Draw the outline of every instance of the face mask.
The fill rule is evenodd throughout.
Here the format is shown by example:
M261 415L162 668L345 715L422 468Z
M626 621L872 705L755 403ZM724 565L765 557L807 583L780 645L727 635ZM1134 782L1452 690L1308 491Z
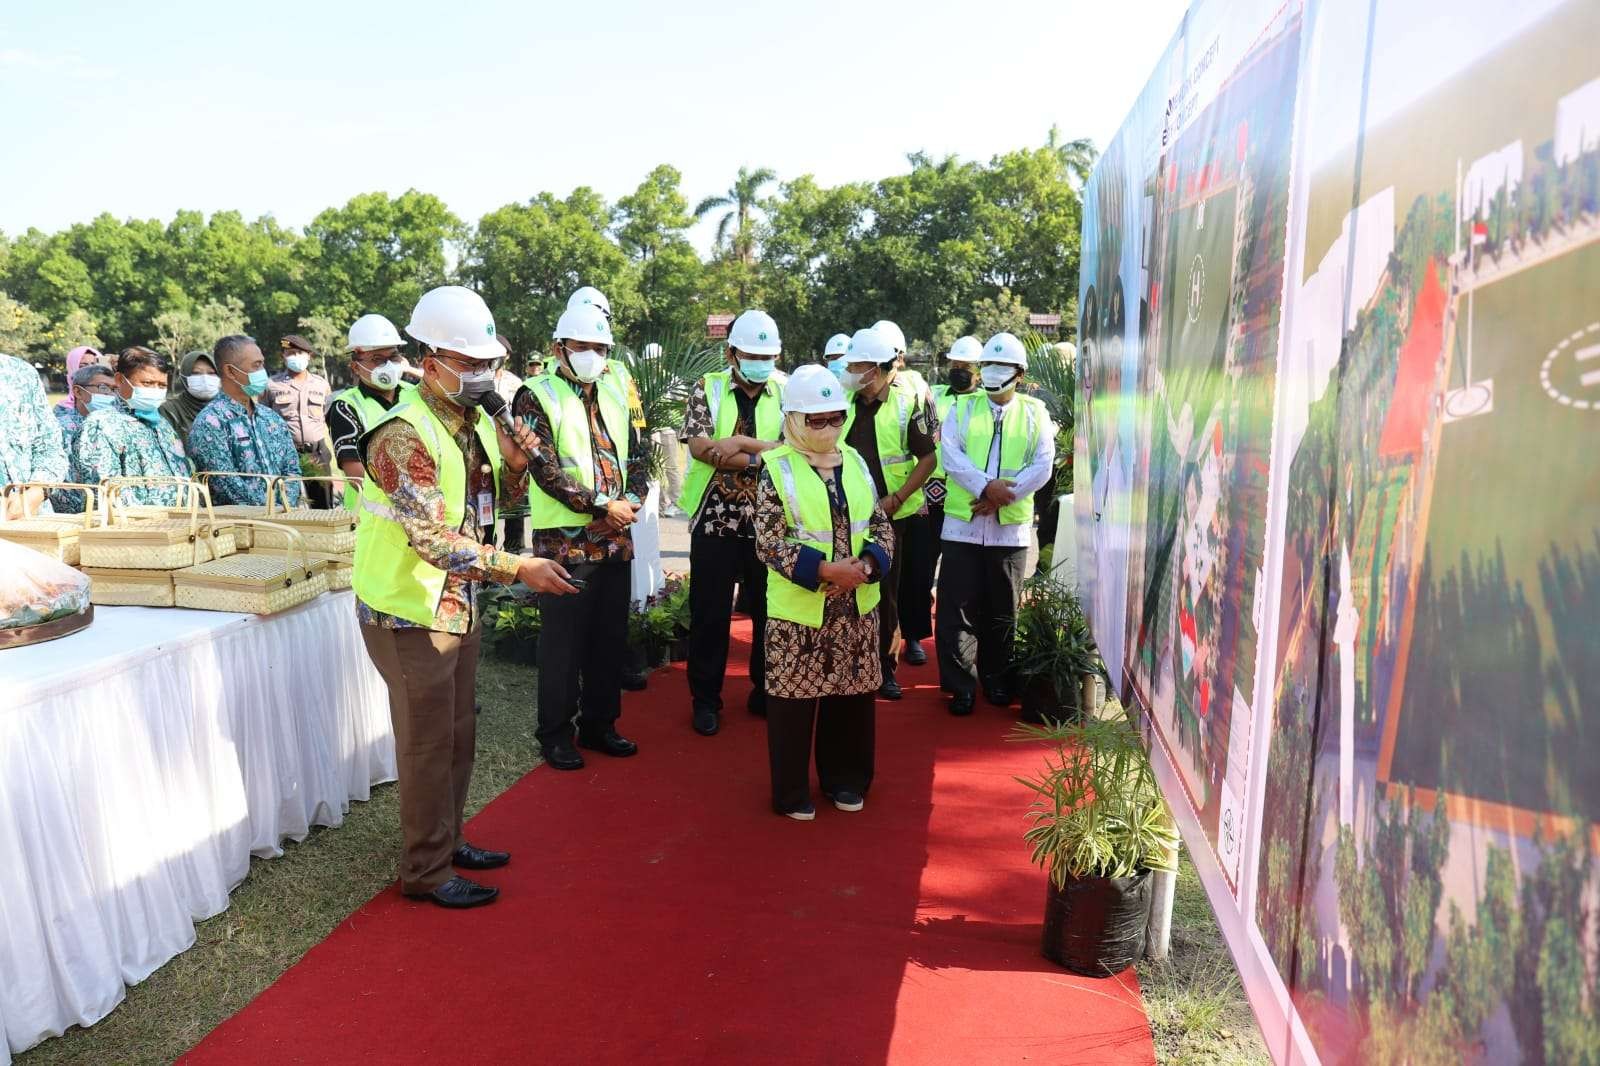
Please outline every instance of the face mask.
M812 428L802 423L793 432L794 442L800 450L816 454L827 454L837 451L837 445L843 430L839 427Z
M1008 390L1017 372L1015 367L1004 365L986 365L981 368L981 379L984 389L991 394L1001 394Z
M112 408L115 404L116 397L110 394L92 393L88 399L87 407L90 412L97 410Z
M568 351L568 361L573 374L580 382L591 383L597 380L605 370L607 358L603 353L588 351Z
M470 372L458 372L446 367L457 378L458 386L454 391L443 390L448 398L466 408L477 407L486 396L495 391L495 371L489 369Z
M300 354L292 354L285 357L285 364L289 371L296 374L303 372L308 368L310 360L308 355L302 353Z
M836 378L842 379L845 373L846 362L843 358L831 360L827 365L829 370L833 373Z
M948 374L948 383L952 391L963 392L970 390L974 383L974 375L970 369L960 368L962 369L952 368Z
M240 385L241 391L248 397L253 398L258 397L266 390L269 380L269 374L264 367L256 370L245 376L245 380Z
M855 393L866 387L875 376L878 371L874 370L863 373L859 373L847 371L840 376L840 382L848 392Z
M397 387L401 379L404 363L390 361L366 372L372 385L379 390L388 391Z
M220 378L213 374L190 374L185 377L185 386L190 395L198 399L208 401L216 396L220 390Z
M738 360L740 376L751 384L760 385L768 381L774 366L774 360L747 359L742 357Z

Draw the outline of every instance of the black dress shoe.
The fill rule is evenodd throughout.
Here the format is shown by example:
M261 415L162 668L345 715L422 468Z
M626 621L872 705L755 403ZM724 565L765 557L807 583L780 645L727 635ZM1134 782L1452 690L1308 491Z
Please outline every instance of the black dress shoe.
M584 767L586 761L569 740L551 744L548 749L543 752L545 762L553 768L559 770L576 770Z
M1014 699L1008 690L998 687L985 689L985 698L987 702L996 707L1009 707Z
M975 702L975 695L971 693L958 693L953 696L949 705L949 712L955 716L968 716L974 712Z
M720 715L718 711L707 708L696 708L693 713L692 720L692 727L695 732L703 736L714 736L720 731Z
M488 850L480 848L464 842L453 854L452 864L459 868L473 870L484 870L500 868L508 864L511 856L508 852Z
M454 909L463 909L481 906L493 902L499 894L498 888L478 884L463 877L456 876L429 893L415 898L427 900L443 907Z
M893 674L885 673L879 691L879 696L884 699L896 701L903 699L903 692Z
M613 757L628 757L636 754L638 749L635 743L621 736L613 728L598 738L579 738L579 746L598 751Z
M920 641L912 641L907 644L904 655L905 661L909 664L919 666L924 665L928 662L928 657Z

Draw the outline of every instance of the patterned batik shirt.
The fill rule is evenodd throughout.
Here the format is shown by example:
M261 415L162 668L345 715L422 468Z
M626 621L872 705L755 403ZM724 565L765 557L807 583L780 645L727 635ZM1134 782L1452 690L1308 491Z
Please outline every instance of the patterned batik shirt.
M526 387L519 391L512 410L534 436L536 445L529 463L529 474L536 486L567 509L582 514L596 513L599 496L639 503L648 492L647 470L637 426L629 425L628 461L624 472L618 460L618 451L602 418L594 386L578 386L578 394L588 417L595 487L587 487L562 469L555 444L556 434L540 402ZM529 533L532 554L570 565L614 559L632 560L633 546L630 529L614 531L607 527L595 532L580 527L573 529L536 529Z
M475 428L478 411L466 413L422 388L415 395L439 418L464 456L469 473L462 521L458 527L447 522L447 500L439 484L437 465L414 426L399 418L386 421L373 433L366 452L366 473L388 496L397 520L405 530L410 546L422 560L446 573L444 589L431 626L423 627L411 621L373 609L358 600L357 611L360 624L390 628L422 628L464 635L472 630L479 587L486 580L508 585L516 581L520 557L484 543L476 518L479 492L494 494L493 474ZM526 493L527 477L503 471L498 504L513 503Z
M62 406L58 404L50 409L61 429L63 444L68 456L68 471L66 481L81 482L73 457L76 441L86 418L73 406ZM85 505L84 494L76 490L51 490L48 495L55 511L62 513L82 513Z
M289 430L279 415L258 400L250 410L223 392L200 410L191 427L188 440L188 453L198 471L240 472L285 477L300 477L299 457ZM266 483L258 478L215 477L208 479L213 503L220 505L263 505L266 501ZM299 481L286 482L290 505L298 505L301 493Z
M124 477L173 477L187 479L191 476L190 464L183 444L170 424L158 416L154 423L139 419L119 396L113 406L91 412L85 419L73 452L73 468L77 477L86 484L99 484L107 478ZM116 503L172 507L180 504L180 489L176 486L132 486L118 493Z
M20 359L0 354L0 485L33 481L64 482L68 473L68 458L59 424L51 417L40 377L32 366ZM42 511L51 511L48 498L43 504Z
M712 536L730 536L751 539L755 538L755 518L757 491L762 468L759 464L738 470L714 469L693 527L695 533ZM700 436L713 440L718 438L703 380L695 385L686 410L682 439L687 441ZM760 394L752 398L735 384L729 391L738 408L732 435L756 436L755 413Z

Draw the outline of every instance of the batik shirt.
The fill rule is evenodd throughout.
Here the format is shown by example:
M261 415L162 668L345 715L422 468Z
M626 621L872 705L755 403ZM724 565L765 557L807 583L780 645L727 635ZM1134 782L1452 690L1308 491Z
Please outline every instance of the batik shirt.
M462 522L457 527L447 523L447 498L440 487L436 463L414 426L401 419L391 419L375 430L366 452L366 475L384 490L413 551L424 561L446 573L445 586L431 626L424 627L357 602L359 623L388 628L425 628L446 633L467 634L472 628L479 588L486 579L507 585L515 581L521 558L483 543L475 517L479 492L494 494L493 474L474 425L460 409L436 397L430 390L422 389L413 394L437 416L467 460L468 475ZM527 477L503 470L498 503L513 503L526 493ZM473 410L473 417L487 417Z
M562 469L555 444L556 435L543 407L528 389L519 390L512 410L533 435L537 443L529 461L529 473L536 486L564 507L580 514L596 513L598 495L639 504L648 491L647 471L637 425L629 425L628 459L625 471L618 459L619 454L601 415L593 387L579 387L578 394L588 416L595 487L587 487ZM571 565L610 559L632 560L633 547L630 529L615 531L607 527L595 533L581 527L576 530L540 529L530 531L530 546L534 555Z
M12 356L0 355L0 485L30 481L64 481L68 472L68 460L59 424L51 417L40 377L31 365ZM45 512L52 509L47 499L42 507Z
M158 416L153 423L138 418L121 398L117 397L112 406L91 412L84 420L73 454L73 466L76 476L86 484L99 484L108 477L173 477L189 479L191 470L185 447L170 424ZM116 502L171 507L180 504L180 492L177 486L133 486L118 494Z
M282 477L300 477L299 457L288 427L277 413L258 400L252 413L226 393L221 393L201 410L195 419L188 436L188 453L198 471L242 472ZM266 501L266 483L258 478L208 478L213 502L219 505L263 505ZM286 482L290 505L298 505L301 493L300 482Z
M68 472L66 480L74 482L81 481L73 458L74 446L86 418L73 406L56 405L50 409L61 429L63 444L68 456ZM81 513L85 505L83 492L73 490L51 490L48 495L55 510L61 513Z
M753 465L743 469L729 470L714 466L693 532L708 536L729 536L754 540L757 490L762 470L761 465ZM686 411L682 440L688 441L699 435L715 441L718 437L703 379L694 386ZM756 437L756 410L760 396L752 397L736 386L730 389L731 399L738 405L732 435Z

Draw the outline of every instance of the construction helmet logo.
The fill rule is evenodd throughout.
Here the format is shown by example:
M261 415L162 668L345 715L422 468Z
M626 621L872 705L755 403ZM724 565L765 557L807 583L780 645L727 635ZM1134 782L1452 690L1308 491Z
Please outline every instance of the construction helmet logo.
M833 393L831 387L824 386L820 391L820 395L824 398L830 398Z
M766 341L768 339L768 335L764 330L758 334L758 340L762 341Z
M492 322L485 325L486 334L492 337L495 333L495 327Z

